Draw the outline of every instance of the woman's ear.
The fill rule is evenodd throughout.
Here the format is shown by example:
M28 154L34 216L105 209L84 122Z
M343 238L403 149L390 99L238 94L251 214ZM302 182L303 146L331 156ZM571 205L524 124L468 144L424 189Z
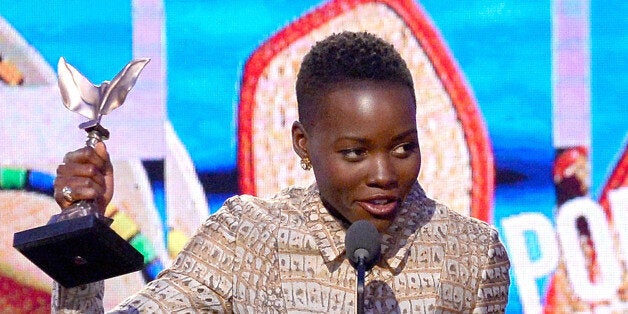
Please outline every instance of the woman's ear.
M303 126L299 121L295 121L292 126L291 132L292 136L292 140L293 148L296 154L301 158L305 158L309 156L307 149L307 143L308 139L307 134Z

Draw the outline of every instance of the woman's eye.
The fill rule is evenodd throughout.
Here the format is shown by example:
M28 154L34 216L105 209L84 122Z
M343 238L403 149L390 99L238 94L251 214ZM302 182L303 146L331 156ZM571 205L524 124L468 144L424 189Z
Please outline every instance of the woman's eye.
M416 143L405 143L398 146L393 149L393 154L400 157L405 157L409 156L412 152L414 152L418 146Z
M347 149L340 151L343 156L343 157L351 161L355 161L359 160L365 156L366 154L366 150L362 149Z

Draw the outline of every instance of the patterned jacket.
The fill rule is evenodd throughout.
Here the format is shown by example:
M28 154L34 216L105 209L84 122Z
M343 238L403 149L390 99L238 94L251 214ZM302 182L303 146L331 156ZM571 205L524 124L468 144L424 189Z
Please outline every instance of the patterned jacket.
M317 187L288 188L269 200L246 195L230 198L218 212L210 216L193 237L171 266L140 291L115 308L112 312L173 313L231 312L244 313L285 313L289 312L354 313L356 309L356 272L344 255L345 225L330 214L322 204ZM365 297L365 312L370 313L500 313L505 309L510 281L508 257L495 229L484 222L458 214L428 198L417 182L405 200L391 226L382 236L382 259L366 276ZM103 283L99 282L71 289L65 289L55 284L53 295L53 311L64 313L81 312L102 312Z

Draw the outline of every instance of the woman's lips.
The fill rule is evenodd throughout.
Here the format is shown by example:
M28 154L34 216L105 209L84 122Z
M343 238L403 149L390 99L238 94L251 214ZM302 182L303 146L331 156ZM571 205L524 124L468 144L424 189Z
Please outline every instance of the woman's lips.
M395 199L374 199L370 200L364 200L358 202L361 207L365 210L371 214L375 216L388 216L394 213L397 207L399 202Z

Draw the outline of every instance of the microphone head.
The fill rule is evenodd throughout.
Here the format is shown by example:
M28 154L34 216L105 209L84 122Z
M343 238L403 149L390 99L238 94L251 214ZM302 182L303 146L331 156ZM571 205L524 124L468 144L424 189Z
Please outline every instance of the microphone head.
M381 248L380 235L374 224L366 220L360 220L353 223L348 229L346 233L345 240L346 256L351 261L354 266L358 264L360 259L363 259L365 265L367 270L373 267L379 259Z

